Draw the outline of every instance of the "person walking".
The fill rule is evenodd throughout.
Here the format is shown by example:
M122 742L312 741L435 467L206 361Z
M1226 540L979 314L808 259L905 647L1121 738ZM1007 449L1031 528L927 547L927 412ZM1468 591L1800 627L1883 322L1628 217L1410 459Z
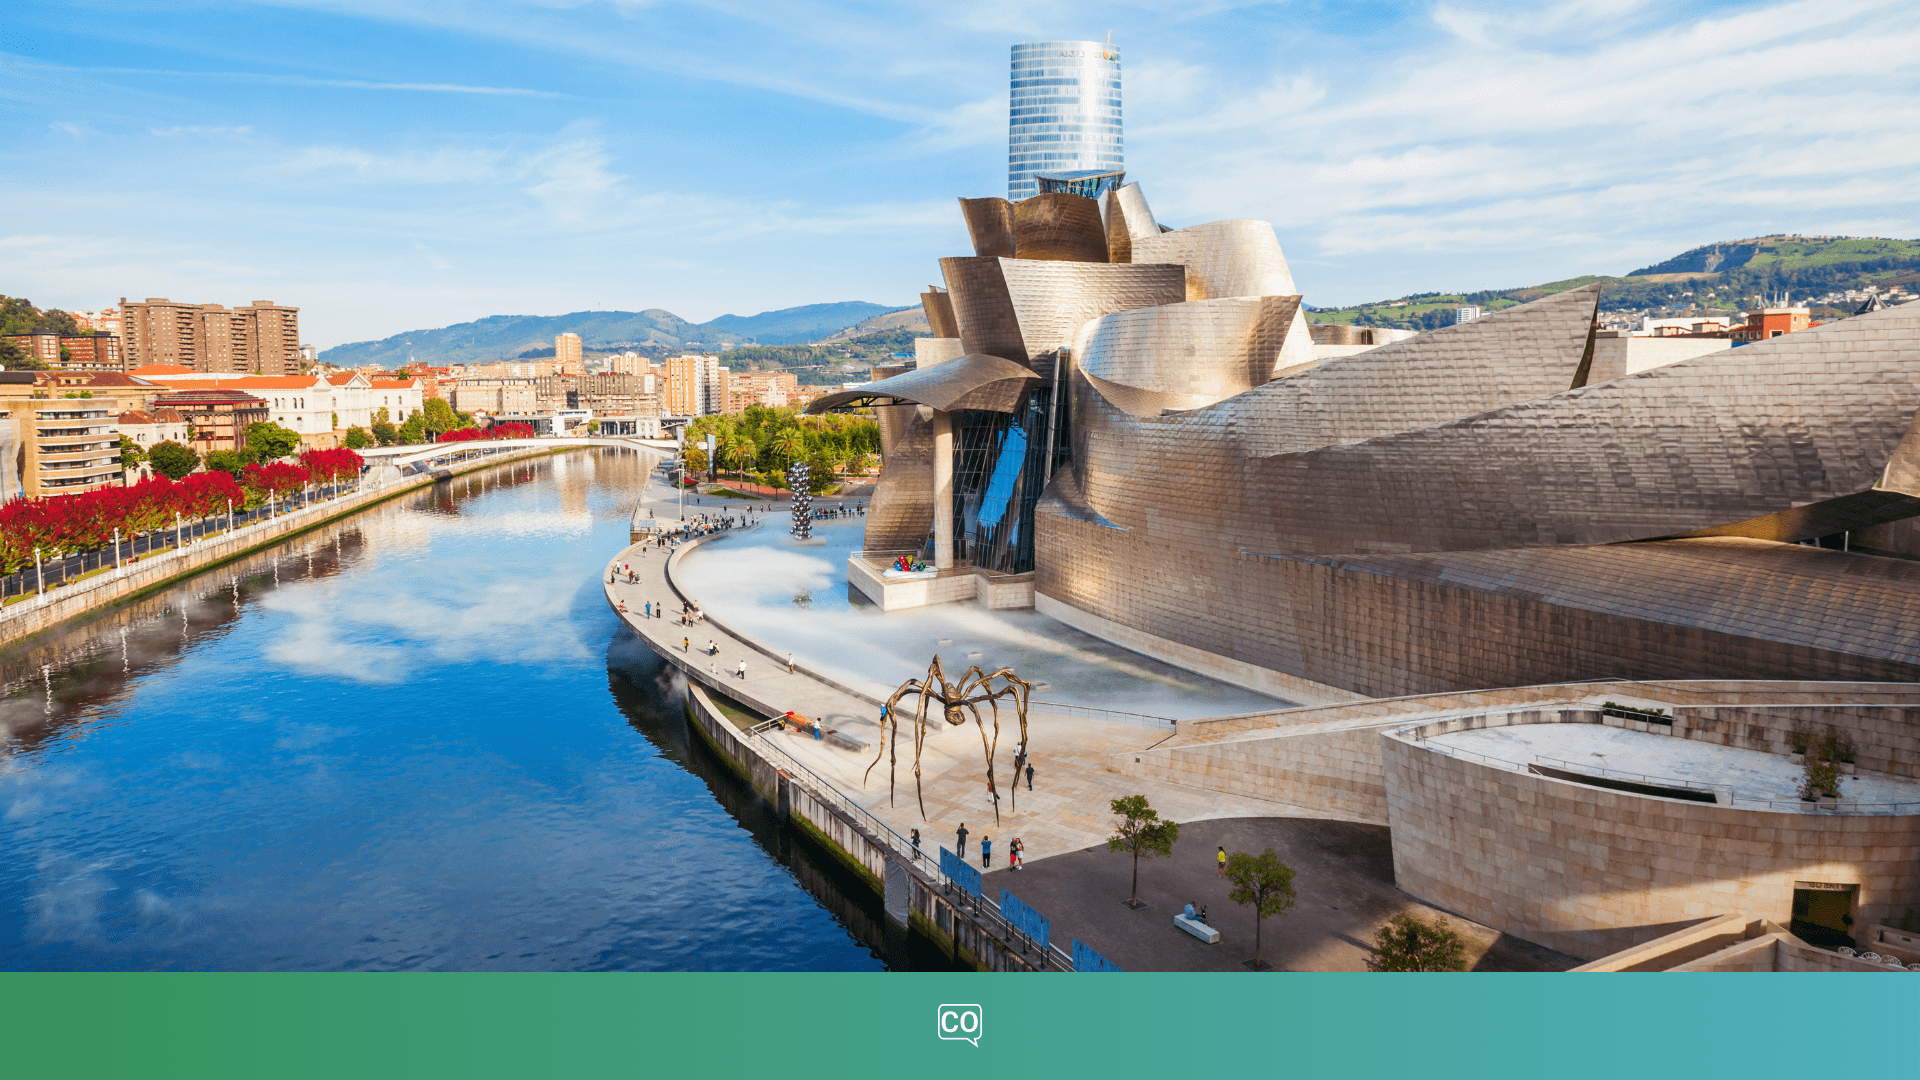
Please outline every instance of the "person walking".
M683 636L683 652L690 652L690 639Z
M650 619L652 618L652 602L645 602L644 607L644 617Z
M917 828L910 829L910 840L916 856L919 854L921 846L921 837Z
M709 665L709 671L710 679L717 682L718 677L717 666L716 662L710 660Z
M1227 861L1227 855L1223 846L1218 848L1217 863L1218 877L1224 878Z
M744 659L739 662L737 672L737 677L743 681L746 681L746 671L747 665Z
M717 656L717 642L711 638L706 650L709 656Z
M1025 767L1025 776L1030 793L1033 789L1034 768L1030 761Z
M965 855L967 839L969 833L963 821L956 832L957 844L957 854L964 859Z
M787 658L787 670L788 674L793 674L795 669L795 663L793 654L790 651Z
M1009 847L1009 861L1010 869L1017 870L1021 868L1021 862L1024 852L1024 843L1021 838L1015 837Z
M983 868L990 868L991 864L991 848L992 842L990 836L984 834L981 841L981 850L982 864Z

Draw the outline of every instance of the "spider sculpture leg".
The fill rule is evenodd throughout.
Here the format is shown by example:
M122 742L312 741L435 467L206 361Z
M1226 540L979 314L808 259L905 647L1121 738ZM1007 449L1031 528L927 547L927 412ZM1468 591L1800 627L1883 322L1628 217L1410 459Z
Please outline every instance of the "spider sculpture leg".
M885 707L886 721L881 727L880 744L875 760L863 774L863 784L871 771L887 753L889 747L888 730L890 725L892 732L892 758L890 762L890 806L893 801L897 773L898 721L897 707L900 699L910 694L922 694L925 686L916 680L909 679L890 698Z

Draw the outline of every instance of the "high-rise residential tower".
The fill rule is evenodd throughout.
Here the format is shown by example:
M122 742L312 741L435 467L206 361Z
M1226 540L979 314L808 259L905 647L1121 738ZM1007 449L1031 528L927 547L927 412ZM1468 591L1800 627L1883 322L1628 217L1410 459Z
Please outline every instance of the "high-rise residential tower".
M1008 178L1008 199L1017 201L1039 193L1034 174L1087 171L1114 172L1124 168L1119 49L1098 41L1057 41L1014 44L1011 54Z

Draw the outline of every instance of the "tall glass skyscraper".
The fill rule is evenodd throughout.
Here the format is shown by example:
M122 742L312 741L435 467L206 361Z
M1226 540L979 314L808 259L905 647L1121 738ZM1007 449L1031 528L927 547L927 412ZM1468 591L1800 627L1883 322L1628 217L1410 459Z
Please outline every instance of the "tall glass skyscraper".
M1119 49L1098 41L1055 41L1013 45L1011 55L1008 199L1017 201L1039 193L1033 174L1079 171L1117 171L1124 168Z

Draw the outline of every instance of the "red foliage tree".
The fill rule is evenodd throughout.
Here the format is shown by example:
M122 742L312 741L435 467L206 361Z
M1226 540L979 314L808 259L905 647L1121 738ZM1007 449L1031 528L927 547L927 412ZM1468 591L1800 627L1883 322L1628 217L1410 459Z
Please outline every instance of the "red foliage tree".
M334 482L358 476L364 464L364 459L352 449L342 448L307 451L301 455L300 462L316 482Z
M272 495L283 498L302 489L311 479L307 470L291 463L277 462L264 466L249 464L242 472L242 484L248 490L259 495Z
M438 442L461 442L481 440L534 438L536 433L532 426L521 422L494 423L491 427L458 429L444 432L438 437Z

